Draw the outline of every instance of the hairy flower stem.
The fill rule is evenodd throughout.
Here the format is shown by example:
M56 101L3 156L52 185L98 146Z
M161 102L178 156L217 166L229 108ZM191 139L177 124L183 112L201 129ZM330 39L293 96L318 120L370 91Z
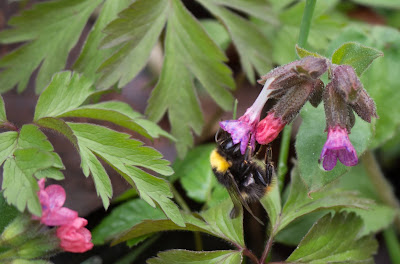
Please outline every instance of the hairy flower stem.
M395 195L392 187L389 182L385 178L375 157L371 150L367 150L361 158L362 162L373 185L379 197L384 203L393 208L397 210L400 209L400 204ZM394 222L398 232L400 232L400 217L397 215Z
M278 166L278 175L279 185L280 191L282 191L286 173L287 173L288 169L287 163L290 143L290 139L292 127L292 125L286 125L283 131L281 142L279 159ZM306 2L302 20L300 27L299 37L298 42L299 47L305 48L311 24L313 13L315 8L316 0L306 0Z
M190 213L191 213L191 210L183 198L171 183L170 187L176 201L185 212ZM192 233L194 233L195 247L197 251L202 251L203 249L202 240L200 232L196 231Z

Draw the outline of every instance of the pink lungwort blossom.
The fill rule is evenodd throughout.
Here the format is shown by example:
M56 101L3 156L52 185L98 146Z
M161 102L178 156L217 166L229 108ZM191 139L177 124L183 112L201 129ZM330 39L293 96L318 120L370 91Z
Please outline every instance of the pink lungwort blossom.
M261 92L252 106L246 110L245 114L237 120L228 120L220 122L220 127L224 130L231 134L232 140L234 144L240 143L240 149L242 154L244 154L249 143L254 149L255 145L255 136L257 125L259 121L262 110L272 90L268 89L274 78L269 78L266 82Z
M91 241L91 234L89 230L83 227L88 223L86 219L79 217L75 219L70 224L62 226L58 228L56 233L57 237L61 240L60 246L66 251L76 253L82 253L87 251L93 248L93 244Z
M256 135L256 139L259 144L267 144L273 141L279 134L285 126L287 124L280 117L276 117L274 112L270 112L264 119L260 121L257 127Z
M358 163L358 159L357 154L349 139L347 129L338 126L334 127L329 127L328 132L327 140L323 148L320 156L320 160L323 160L323 168L328 171L333 169L336 165L337 159L346 166L354 166Z
M48 226L58 226L67 224L71 222L78 217L78 213L75 211L68 208L62 206L65 202L66 198L66 194L64 189L59 185L51 185L45 188L45 178L38 181L40 189L38 193L40 202L42 207L42 217L33 216L33 219L40 220L40 222Z

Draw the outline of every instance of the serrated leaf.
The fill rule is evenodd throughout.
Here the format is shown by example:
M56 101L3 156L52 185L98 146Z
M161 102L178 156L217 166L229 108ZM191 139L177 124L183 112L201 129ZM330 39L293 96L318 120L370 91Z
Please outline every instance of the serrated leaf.
M158 0L138 0L120 13L118 18L111 22L104 30L107 35L101 42L102 48L109 48L118 46L118 50L114 53L102 63L98 70L103 73L98 83L100 89L105 89L118 82L118 87L121 88L134 78L145 65L150 55L150 53L157 41L166 21L169 9L169 5L168 1Z
M65 178L62 172L57 168L52 167L50 168L44 169L39 171L34 174L37 179L48 178L50 178L56 180L62 180Z
M362 226L362 220L354 214L336 213L333 217L329 214L318 221L309 232L296 249L287 260L288 262L316 264L329 263L359 263L359 261L370 261L373 255L377 250L378 245L376 240L370 236L359 237L359 233Z
M4 101L2 96L0 94L0 125L5 122L7 122L6 112L5 107Z
M214 19L201 19L200 22L202 26L206 31L211 38L222 50L226 50L231 42L231 39L228 32L221 23Z
M211 264L238 264L242 263L242 257L241 252L237 251L228 250L220 251L204 251L200 252L184 250L171 250L167 251L158 253L157 257L147 260L147 264Z
M18 132L11 131L9 132L0 133L0 165L12 154L17 144L18 134L19 136Z
M301 47L296 44L295 49L296 47L296 52L299 57L302 58L309 56L317 57L318 58L322 58L322 56L317 53L309 51Z
M229 1L200 1L200 3L206 7L211 13L220 19L227 29L231 36L232 40L235 45L240 57L242 68L251 82L255 81L255 76L254 69L261 75L266 73L272 68L271 57L271 48L269 44L269 40L258 29L253 23L234 13L225 8L221 7L214 3L222 2L226 3ZM268 7L267 6L264 2L264 7ZM236 1L237 4L242 1ZM243 1L240 6L244 5Z
M277 221L278 221L282 210L281 199L280 193L276 178L274 178L274 179L271 186L272 190L271 190L267 193L262 198L260 201L262 205L268 214L269 220L269 228L270 228L269 232L272 232L272 228L276 227Z
M48 128L56 131L64 135L77 149L78 145L77 138L76 138L71 129L63 120L56 118L48 117L44 117L36 121L36 125L37 124L42 127Z
M290 223L300 217L309 213L326 209L337 209L349 207L367 209L373 204L373 201L368 199L358 197L357 192L341 191L336 188L326 188L317 192L313 193L309 196L308 190L299 174L299 168L297 165L293 170L289 196L283 208L280 218L279 227L277 231L278 232L284 228Z
M126 8L133 1L129 0L120 0L118 1L108 0L104 2L104 3L99 15L96 20L96 22L93 27L86 40L85 44L82 49L81 53L78 58L73 67L73 69L81 73L89 79L95 82L100 76L99 72L96 72L98 68L104 60L112 55L115 51L115 49L99 49L101 40L106 36L104 29L106 25L116 18L118 13L122 10Z
M47 88L43 92L39 98L35 109L34 122L45 117L56 117L74 109L78 107L94 92L94 88L92 86L92 82L84 77L76 73L66 71L55 74Z
M142 199L154 207L156 202L161 208L167 216L179 225L184 225L183 221L178 208L170 199L172 196L168 183L164 180L149 174L136 167L138 166L143 167L164 175L171 175L174 171L168 166L169 162L162 159L162 155L153 148L143 146L141 142L130 138L130 135L118 132L104 127L88 124L67 123L71 128L78 139L78 143L82 161L81 166L86 177L90 172L95 179L96 189L103 200L103 205L108 206L108 198L111 194L111 186L107 175L95 156L99 157L106 162L121 174L129 183L137 188Z
M20 16L16 16L9 20L9 24L13 28L5 30L0 33L0 37L1 43L13 43L25 41L30 41L3 57L0 61L0 67L5 68L0 74L0 92L8 91L18 84L18 91L23 91L26 87L32 72L41 64L36 81L36 91L40 92L50 80L51 76L56 72L64 68L69 52L75 45L90 15L102 0L60 0L49 2L41 3L34 5L32 9L23 11Z
M198 202L205 202L208 198L212 189L214 181L211 179L215 176L212 171L209 159L211 151L216 146L213 144L209 144L207 145L203 145L190 150L186 156L183 160L178 160L173 164L173 168L175 172L174 178L179 178L183 188L185 189L187 196Z
M383 55L383 53L373 48L368 47L354 42L343 43L333 54L332 57L332 63L340 65L344 64L352 66L356 72L358 76L361 76L362 74L370 65L375 59Z
M310 192L314 192L322 188L326 185L337 179L347 171L351 168L350 167L346 167L339 162L339 161L334 169L330 171L325 171L320 164L318 164L319 157L327 137L326 133L324 131L326 122L323 107L321 104L318 108L313 108L310 104L306 104L301 111L301 116L303 121L298 132L295 145L297 153L298 161L300 170L300 174ZM371 137L371 125L368 123L361 120L357 115L355 126L353 127L349 136L352 144L356 150L358 156L361 156L367 147L368 144Z
M145 201L138 199L134 199L126 202L113 209L111 213L102 220L101 223L92 230L92 242L97 245L102 244L114 238L118 235L128 230L133 226L145 220L154 220L165 219L165 215L160 209L149 206Z
M177 144L178 155L182 158L186 154L187 149L193 145L193 139L191 133L192 128L198 135L201 131L203 120L202 115L194 88L193 79L196 78L214 100L224 109L231 109L233 101L233 96L225 89L234 87L234 82L232 78L230 69L222 62L226 60L225 56L222 52L209 37L197 21L179 1L173 0L171 13L168 18L168 22L165 43L165 58L159 82L153 91L146 112L150 119L154 121L160 120L167 110L172 129L172 135L179 140ZM179 78L176 77L176 73L179 73Z

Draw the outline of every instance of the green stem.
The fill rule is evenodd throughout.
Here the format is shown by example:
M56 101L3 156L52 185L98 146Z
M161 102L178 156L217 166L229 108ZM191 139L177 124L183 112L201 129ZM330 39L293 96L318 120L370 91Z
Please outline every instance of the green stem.
M171 183L171 190L173 194L176 201L186 213L191 213L191 211L189 207L183 198L180 194ZM195 247L197 251L201 251L203 250L201 234L197 231L194 232L195 246Z
M371 150L367 150L361 158L363 164L372 183L381 201L387 205L397 210L400 209L400 204L395 195L392 187L390 183L386 180L374 155ZM400 218L397 214L394 223L398 231L400 231Z
M142 253L154 243L160 236L161 235L156 235L151 238L147 240L131 252L126 255L120 259L115 262L114 264L125 264L134 263L134 262L137 258Z
M396 232L394 227L389 227L388 229L384 230L383 234L384 238L390 258L392 263L400 263L400 245L396 235Z
M288 169L287 163L290 143L290 138L292 127L291 125L287 125L284 129L281 142L279 159L278 166L278 175L279 185L280 191L282 191L286 173L287 173ZM312 20L313 13L315 8L316 0L306 0L306 2L302 20L300 27L298 43L299 46L304 48L306 44L309 33Z

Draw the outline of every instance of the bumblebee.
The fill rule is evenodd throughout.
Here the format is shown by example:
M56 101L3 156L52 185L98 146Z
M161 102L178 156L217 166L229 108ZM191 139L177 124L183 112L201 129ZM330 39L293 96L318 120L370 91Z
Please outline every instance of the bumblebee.
M255 157L259 154L254 151L251 146L247 146L246 152L242 156L240 149L240 143L234 144L229 133L218 131L215 136L215 140L217 144L217 148L212 151L210 157L210 161L212 169L217 179L228 191L234 205L233 209L230 213L230 218L236 218L243 206L259 223L263 224L253 213L248 204L248 202L258 201L266 193L270 190L274 172L274 168L271 160L272 156L272 152L270 147L266 150L265 162ZM256 148L260 147L258 144Z

